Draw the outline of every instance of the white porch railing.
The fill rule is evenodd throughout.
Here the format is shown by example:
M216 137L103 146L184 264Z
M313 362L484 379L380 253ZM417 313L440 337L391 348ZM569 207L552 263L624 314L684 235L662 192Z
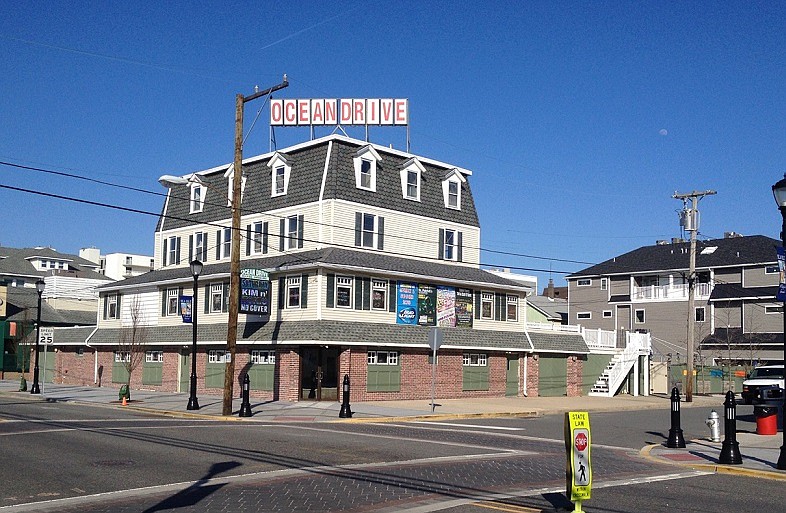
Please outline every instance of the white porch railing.
M650 335L646 333L632 333L628 332L626 335L626 347L612 358L607 368L603 372L592 389L589 395L600 395L612 397L620 387L630 371L635 365L639 356L649 354L651 341ZM640 372L648 372L647 368L638 370Z
M598 329L589 329L583 328L582 332L585 342L590 349L612 349L616 348L616 331L609 331Z
M582 329L576 325L564 325L552 323L532 322L526 322L526 328L529 329L549 331L570 332L579 333Z
M631 297L632 301L657 300L688 300L689 288L688 284L677 284L675 285L668 285L656 286L654 285L642 287L633 286ZM712 283L697 283L695 286L695 297L704 299L709 297L712 289Z

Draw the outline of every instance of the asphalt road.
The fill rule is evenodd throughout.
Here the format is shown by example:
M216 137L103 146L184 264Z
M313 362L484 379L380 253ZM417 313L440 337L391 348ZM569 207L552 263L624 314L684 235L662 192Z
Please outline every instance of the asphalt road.
M533 419L490 419L442 423L398 423L394 424L221 422L153 417L134 412L70 404L21 401L0 397L0 511L116 512L163 511L181 508L188 511L413 511L552 511L569 506L564 497L565 456L560 415ZM585 511L631 512L686 511L772 511L782 483L706 474L641 458L637 450L648 442L661 442L668 430L668 412L649 412L592 414L594 497L583 506ZM685 437L695 436L708 412L683 410Z

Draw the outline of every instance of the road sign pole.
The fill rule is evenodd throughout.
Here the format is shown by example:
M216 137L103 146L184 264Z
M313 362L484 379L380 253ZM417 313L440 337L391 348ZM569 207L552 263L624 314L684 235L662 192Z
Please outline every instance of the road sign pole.
M435 411L435 388L436 366L436 357L437 349L435 343L433 348L432 363L432 376L431 399L431 412L434 413Z

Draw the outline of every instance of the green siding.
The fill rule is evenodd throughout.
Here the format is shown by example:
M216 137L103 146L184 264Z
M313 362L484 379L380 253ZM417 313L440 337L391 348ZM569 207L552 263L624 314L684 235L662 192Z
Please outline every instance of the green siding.
M462 389L465 391L487 391L489 388L489 372L487 364L486 366L463 366L463 384Z
M223 363L209 363L206 365L205 386L207 388L216 388L223 389L224 387L225 370L227 364Z
M124 384L128 383L129 375L126 367L124 363L120 362L114 362L112 368L112 382Z
M142 381L143 385L162 385L163 362L144 362L142 369Z
M587 359L583 364L582 387L583 394L587 395L603 371L611 360L612 355L594 354L589 354Z
M567 395L567 361L565 355L552 356L548 355L541 355L539 359L539 388L538 386L539 395L545 397L559 397Z
M398 392L401 388L401 365L376 365L368 365L367 392Z
M269 391L274 390L275 364L252 364L247 371L250 381L250 390Z
M507 359L506 382L506 396L518 396L519 374L518 370L519 364L519 356L509 357Z

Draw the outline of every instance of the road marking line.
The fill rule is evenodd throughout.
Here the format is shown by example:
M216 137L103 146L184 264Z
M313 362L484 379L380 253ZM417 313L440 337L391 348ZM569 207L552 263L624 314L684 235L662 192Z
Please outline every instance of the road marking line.
M506 505L506 507L501 507L495 503L483 502L480 502L473 504L475 506L509 512L518 513L540 513L543 509L538 509L521 506Z
M467 428L474 428L494 430L517 431L524 431L525 428L506 427L500 426L487 426L470 424L454 423L433 422L425 421L413 421L412 424L422 424L442 426L462 427Z

